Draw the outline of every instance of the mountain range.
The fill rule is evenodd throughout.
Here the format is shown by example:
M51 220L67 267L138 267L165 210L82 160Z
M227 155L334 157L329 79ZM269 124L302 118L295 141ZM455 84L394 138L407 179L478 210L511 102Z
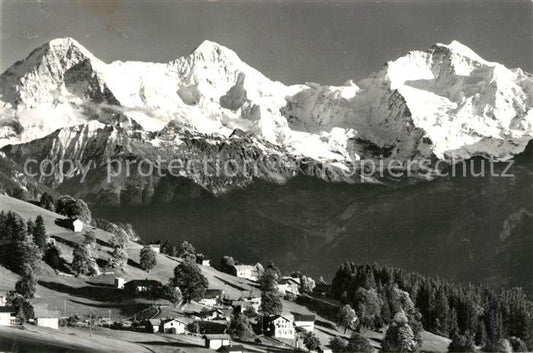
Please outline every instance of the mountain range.
M0 75L0 152L2 190L18 187L34 196L46 190L86 199L101 217L134 223L144 239L192 240L213 257L231 253L245 262L272 259L284 267L327 276L344 257L396 265L431 274L498 285L519 285L533 290L527 271L533 264L526 252L533 250L532 158L530 141L533 135L533 77L528 73L483 59L462 43L436 44L426 50L413 52L385 64L381 70L355 82L349 79L342 87L308 83L288 86L271 80L239 59L234 51L207 40L189 55L167 63L121 62L104 63L72 38L62 38L47 42ZM416 174L409 178L388 176L362 177L362 169L351 175L343 174L361 160L407 163L414 160L445 161L445 169L457 161L466 161L463 177L441 177ZM157 158L208 162L180 169L177 175L146 175L137 168L127 175L127 164L156 163ZM22 167L29 158L57 163L64 159L81 162L66 173L60 169L47 174L33 164L34 179L23 174ZM503 171L511 160L514 178L476 177L469 167L494 159L496 170ZM218 162L236 161L231 173L217 174ZM108 181L107 159L116 161L114 177Z

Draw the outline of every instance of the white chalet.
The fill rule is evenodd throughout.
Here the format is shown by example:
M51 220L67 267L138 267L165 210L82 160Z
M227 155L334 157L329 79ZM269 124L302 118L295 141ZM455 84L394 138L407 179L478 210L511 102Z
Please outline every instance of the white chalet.
M315 315L310 315L294 314L294 326L302 329L306 331L307 332L314 332L314 326L316 318Z
M84 224L81 220L77 218L74 218L69 220L70 225L71 229L75 232L80 232L83 230Z
M235 276L253 281L257 281L259 278L259 274L257 269L256 266L248 265L236 265L234 266L235 272Z
M159 328L159 332L164 333L179 334L183 334L187 331L186 330L187 323L184 321L175 318L173 319L167 319L161 320L160 326Z
M0 326L14 326L16 325L16 321L15 310L13 307L3 306L1 307L0 308Z
M299 294L300 280L299 278L287 277L283 277L278 283L278 292L283 295L290 293L297 295Z
M230 344L230 336L226 334L208 334L204 336L205 343L205 347L210 349L217 350L223 346L229 346Z
M295 330L293 322L290 318L284 316L278 315L268 317L268 318L264 320L265 330L266 334L272 337L278 338L289 339L295 339Z
M118 289L124 289L124 287L125 283L126 283L124 278L119 277L115 277L114 280L114 287Z

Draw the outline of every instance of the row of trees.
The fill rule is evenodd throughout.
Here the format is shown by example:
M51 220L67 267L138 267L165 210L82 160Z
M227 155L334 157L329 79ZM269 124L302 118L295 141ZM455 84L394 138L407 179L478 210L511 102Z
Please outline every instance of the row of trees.
M375 265L357 265L351 262L345 262L338 269L331 285L330 295L353 307L358 319L358 326L376 329L389 325L389 330L394 326L396 331L405 333L405 320L398 318L396 314L403 312L416 340L422 327L431 332L451 338L457 343L466 342L463 346L467 346L469 342L483 347L488 351L494 351L502 339L507 339L517 347L533 347L533 304L526 297L521 289L515 289L495 291L485 287L452 283L438 279L425 277L419 274L385 266Z
M20 279L15 283L15 293L11 294L8 299L8 304L14 307L16 311L17 321L21 324L25 322L29 319L33 318L33 308L30 301L35 295L37 282L35 274L40 266L40 261L49 248L49 244L43 218L38 215L35 220L24 221L21 216L13 212L0 212L0 240L3 244L2 249L3 252L2 259L8 260L3 264L8 266L11 270L20 275Z

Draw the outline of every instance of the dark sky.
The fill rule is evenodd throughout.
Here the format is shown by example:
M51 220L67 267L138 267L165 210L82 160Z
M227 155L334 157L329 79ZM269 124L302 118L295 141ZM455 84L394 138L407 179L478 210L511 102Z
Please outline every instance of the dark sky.
M394 59L413 49L426 49L436 42L448 43L455 39L470 47L484 58L502 63L510 67L521 67L529 72L533 72L532 33L532 1L526 1L393 1L291 1L195 1L59 0L47 1L3 0L2 5L2 41L0 70L4 71L12 63L26 56L32 49L53 38L68 36L74 37L98 57L107 62L115 60L136 60L164 62L189 53L205 39L216 41L236 51L242 59L271 78L288 83L311 81L339 85L349 79L359 79L380 68L386 61Z

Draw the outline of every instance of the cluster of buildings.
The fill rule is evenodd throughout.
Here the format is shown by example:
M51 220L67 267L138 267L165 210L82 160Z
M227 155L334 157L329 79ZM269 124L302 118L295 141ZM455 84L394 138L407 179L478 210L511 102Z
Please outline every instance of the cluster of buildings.
M60 316L58 312L50 311L44 307L39 306L34 308L34 318L29 322L33 322L36 326L45 327L56 329L60 328L59 327L59 316ZM4 290L0 290L0 326L17 326L17 313L15 308L11 306L7 306L7 299L11 292Z

